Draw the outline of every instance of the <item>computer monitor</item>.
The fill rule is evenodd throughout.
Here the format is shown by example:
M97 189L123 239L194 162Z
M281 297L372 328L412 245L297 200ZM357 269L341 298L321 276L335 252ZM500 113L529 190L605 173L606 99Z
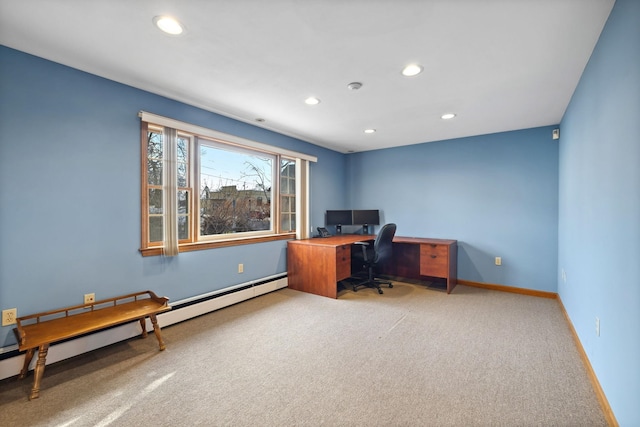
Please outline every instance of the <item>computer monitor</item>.
M379 210L353 210L353 225L363 225L363 234L369 234L369 225L377 225L380 223L379 214Z
M353 210L353 225L379 225L380 221L379 216L379 210Z
M341 233L341 225L352 225L352 210L326 210L326 225L336 225L336 231L338 234Z

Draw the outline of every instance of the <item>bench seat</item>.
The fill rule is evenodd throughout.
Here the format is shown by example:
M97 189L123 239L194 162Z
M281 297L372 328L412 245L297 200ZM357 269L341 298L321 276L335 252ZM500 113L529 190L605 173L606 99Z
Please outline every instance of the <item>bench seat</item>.
M53 343L133 321L139 321L142 329L142 338L147 336L145 318L150 317L161 351L165 349L165 345L162 339L156 315L166 311L171 310L166 297L159 297L150 290L95 302L17 318L17 326L14 331L18 340L19 350L26 351L24 366L18 378L24 378L27 374L29 366L36 349L38 349L38 359L35 369L34 385L30 397L32 399L39 397L40 382L43 374L49 345Z

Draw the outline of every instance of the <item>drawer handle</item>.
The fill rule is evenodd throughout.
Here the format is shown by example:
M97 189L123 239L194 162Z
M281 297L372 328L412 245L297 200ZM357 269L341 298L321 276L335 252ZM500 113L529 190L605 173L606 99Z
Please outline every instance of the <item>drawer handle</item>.
M437 255L431 255L429 256L433 259L437 258Z
M431 244L429 245L433 248L436 248L438 246L435 244Z

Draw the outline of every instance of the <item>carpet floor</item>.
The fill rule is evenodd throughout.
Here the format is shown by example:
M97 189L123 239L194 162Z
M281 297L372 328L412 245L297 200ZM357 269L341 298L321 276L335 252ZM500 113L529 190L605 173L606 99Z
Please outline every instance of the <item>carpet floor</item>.
M373 289L342 290L336 300L286 289L277 291L162 329L167 349L159 353L153 333L146 339L132 339L47 366L39 399L27 401L33 376L19 382L15 377L0 382L0 426L194 426L606 426L606 421L557 300L488 290L458 285L452 294L417 284L397 282L381 296Z

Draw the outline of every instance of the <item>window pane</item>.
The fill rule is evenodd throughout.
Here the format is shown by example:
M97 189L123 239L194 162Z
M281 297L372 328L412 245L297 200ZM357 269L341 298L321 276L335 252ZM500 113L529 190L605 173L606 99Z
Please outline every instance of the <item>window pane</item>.
M286 231L290 230L290 221L289 216L288 214L284 214L282 215L281 216L281 227L282 231Z
M189 212L189 208L188 191L187 191L182 190L178 191L178 213L181 214L186 214Z
M162 133L151 131L149 131L147 135L147 157L150 159L163 159L163 148Z
M291 160L283 159L281 162L281 176L287 177L295 179L295 162Z
M282 232L295 231L295 214L283 214L282 216L281 225Z
M188 138L182 137L178 137L177 148L177 161L181 163L186 163L188 158L188 142L189 142Z
M163 214L163 198L161 189L149 189L149 205L148 214Z
M184 215L180 215L178 218L178 239L180 240L184 240L189 238L189 229L188 216Z
M271 215L272 181L274 160L271 156L246 150L233 150L203 143L200 148L200 209L201 219L200 236L248 232L271 229Z
M163 216L150 216L149 219L149 242L161 242L163 239Z
M162 185L162 172L163 172L162 168L163 164L162 160L158 160L148 159L147 162L147 166L148 184L153 185Z
M163 157L163 143L162 134L154 131L149 131L147 134L147 168L148 184L153 185L162 185L162 175L163 171L162 169L163 165L162 161Z
M188 180L187 177L187 165L184 163L178 163L177 172L177 186L180 187L187 187Z
M189 187L189 179L188 170L189 166L188 159L189 158L188 154L190 138L182 136L178 136L177 145L177 187Z

